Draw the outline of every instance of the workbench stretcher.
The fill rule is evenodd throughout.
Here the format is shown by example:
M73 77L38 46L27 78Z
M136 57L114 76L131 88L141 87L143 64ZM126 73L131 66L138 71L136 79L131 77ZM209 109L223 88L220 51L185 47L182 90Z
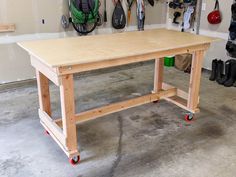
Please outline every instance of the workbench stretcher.
M199 111L198 107L199 101L199 93L202 63L205 51L209 48L210 44L214 39L203 36L163 29L157 29L138 32L127 32L114 34L90 36L68 38L48 40L24 42L18 44L27 51L31 57L31 64L36 70L38 88L39 102L40 106L39 111L40 122L62 149L70 159L72 164L79 162L80 157L78 149L77 138L76 124L119 111L144 104L155 102L161 99L164 99L171 102L193 114ZM138 62L152 60L155 59L155 67L154 88L152 93L125 101L111 104L76 114L75 109L74 86L73 75L81 72L123 65ZM173 86L163 83L163 57L172 55L184 54L189 53L193 54L189 87L188 93L185 92ZM51 118L51 108L49 86L49 80L59 87L60 91L62 118L55 120Z

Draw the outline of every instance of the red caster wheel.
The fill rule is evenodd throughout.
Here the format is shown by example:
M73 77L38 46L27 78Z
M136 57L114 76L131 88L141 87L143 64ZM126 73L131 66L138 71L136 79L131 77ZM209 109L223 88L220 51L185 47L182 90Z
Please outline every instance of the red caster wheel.
M46 129L45 132L46 135L50 135L50 134Z
M80 156L78 156L80 155L73 157L69 159L69 162L73 165L77 165L80 161Z
M194 118L194 114L190 113L186 113L188 114L185 114L185 120L188 122L192 121Z

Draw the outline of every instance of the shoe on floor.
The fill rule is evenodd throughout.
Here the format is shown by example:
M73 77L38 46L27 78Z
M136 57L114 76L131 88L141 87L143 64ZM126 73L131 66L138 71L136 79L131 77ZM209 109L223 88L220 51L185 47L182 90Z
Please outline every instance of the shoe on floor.
M229 87L233 86L236 79L236 62L232 62L231 64L230 71L230 77L224 84L225 87Z
M222 78L217 80L218 83L222 85L223 84L230 78L230 71L232 60L227 60L225 63L225 74Z
M217 59L214 59L212 62L212 66L211 75L209 79L209 80L214 81L216 79L217 69Z
M222 60L218 60L217 63L216 79L217 82L222 79L224 68L224 62Z

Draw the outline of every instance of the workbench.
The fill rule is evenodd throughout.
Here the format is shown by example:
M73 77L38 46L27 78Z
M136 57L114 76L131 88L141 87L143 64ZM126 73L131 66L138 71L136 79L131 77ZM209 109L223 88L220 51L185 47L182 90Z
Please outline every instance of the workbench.
M163 29L150 30L91 36L75 37L58 39L22 42L18 44L29 53L31 58L31 64L36 70L39 100L39 115L41 123L70 159L71 164L77 164L80 158L77 141L77 133L76 124L119 111L144 104L155 102L161 99L169 101L186 110L190 114L186 114L191 121L193 113L198 112L200 82L202 63L205 51L209 48L210 44L214 40L213 38ZM74 82L73 75L81 72L123 65L138 62L148 61L155 59L155 63L154 84L153 91L149 94L134 98L129 100L111 104L83 112L75 113ZM189 87L189 91L187 93L173 86L163 83L163 57L180 54L190 53L193 54ZM61 118L56 119L52 119L51 113L49 84L49 80L60 88L61 109L62 113Z

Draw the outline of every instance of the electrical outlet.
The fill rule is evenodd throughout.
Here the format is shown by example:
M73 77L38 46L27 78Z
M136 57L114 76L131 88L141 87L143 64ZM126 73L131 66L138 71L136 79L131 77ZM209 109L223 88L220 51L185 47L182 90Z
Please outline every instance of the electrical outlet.
M202 11L206 11L206 3L202 3Z

